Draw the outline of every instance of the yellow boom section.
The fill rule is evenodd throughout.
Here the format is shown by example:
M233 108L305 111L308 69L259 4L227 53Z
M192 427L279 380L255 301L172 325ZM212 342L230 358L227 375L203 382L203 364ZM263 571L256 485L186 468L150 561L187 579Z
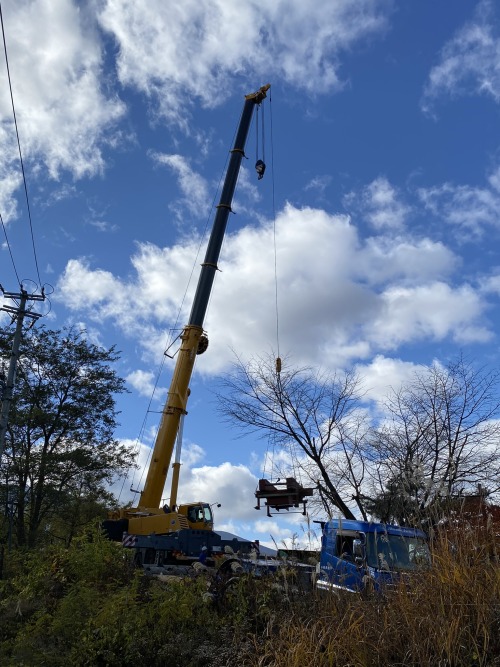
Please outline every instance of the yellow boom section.
M181 338L181 346L178 352L178 357L167 398L144 488L139 503L139 508L159 508L171 459L181 416L185 414L189 391L189 385L197 353L199 340L203 332L203 328L188 324L184 329Z

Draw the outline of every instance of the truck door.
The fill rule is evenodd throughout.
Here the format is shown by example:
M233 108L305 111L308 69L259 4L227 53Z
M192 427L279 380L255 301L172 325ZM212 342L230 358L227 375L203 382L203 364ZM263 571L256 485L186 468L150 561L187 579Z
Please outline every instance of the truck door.
M352 590L358 590L361 586L361 578L360 573L355 563L353 545L354 540L358 537L358 534L352 531L343 531L339 530L337 533L335 543L336 575L337 583L340 587Z
M362 574L356 565L354 556L353 543L359 536L358 531L338 530L332 527L328 526L323 535L320 568L320 579L325 580L334 588L338 588L353 591L361 589L362 581Z

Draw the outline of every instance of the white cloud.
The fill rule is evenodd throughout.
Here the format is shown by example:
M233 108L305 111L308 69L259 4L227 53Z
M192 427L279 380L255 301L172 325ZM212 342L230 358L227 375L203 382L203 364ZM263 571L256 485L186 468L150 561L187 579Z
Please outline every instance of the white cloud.
M350 364L410 342L426 340L485 341L490 336L482 321L486 305L480 292L466 284L454 285L451 280L458 263L456 258L444 245L428 240L373 238L363 244L347 216L331 215L321 210L288 206L276 217L279 339L282 353L292 352L297 362L329 364L333 368ZM84 312L97 322L113 321L126 335L139 341L143 348L156 354L165 347L165 330L174 324L198 248L197 240L193 239L164 250L150 244L141 244L132 259L136 275L125 281L101 270L94 270L83 260L70 260L59 286L59 298L65 299L67 307ZM262 353L276 345L276 326L273 225L265 222L256 227L244 227L226 237L206 322L210 338L209 350L199 361L196 368L205 373L219 373L232 359L232 349L245 357ZM181 309L177 327L185 323L194 288L193 280ZM142 303L154 303L153 312L145 312Z
M108 490L115 495L119 503L123 506L129 502L137 503L139 496L129 490L132 488L136 489L141 484L140 480L144 478L144 471L148 463L151 449L139 441L135 441L130 439L122 439L121 442L134 456L134 460L137 467L132 469L126 477L121 476L115 479Z
M179 503L201 500L211 503L220 503L222 507L215 509L217 516L217 527L224 530L223 525L237 517L239 521L251 520L255 519L255 500L254 493L258 482L255 477L245 465L236 465L226 462L217 466L206 466L196 467L183 464L181 469L182 481L179 491Z
M14 100L23 155L32 178L40 167L56 181L65 170L77 179L102 172L104 165L103 146L114 141L117 121L122 118L125 110L122 102L106 88L107 82L103 81L103 56L99 37L85 8L70 0L8 0L2 4ZM0 137L0 172L2 184L0 199L2 210L13 216L13 203L7 203L19 181L19 167L10 95L4 94L0 100L0 119L2 126ZM2 79L7 86L6 75L2 73Z
M206 454L205 450L200 446L194 443L187 443L183 442L182 453L182 459L181 459L184 470L191 468L200 463L204 461Z
M366 239L364 248L360 253L366 273L366 280L374 285L397 280L406 284L418 284L424 281L430 281L449 276L460 266L460 260L443 243L426 238L418 239L396 237L374 236Z
M109 223L106 219L107 215L106 207L98 207L87 201L88 209L88 213L85 218L85 222L102 233L107 232L117 232L119 228L117 225ZM67 197L71 193L72 189L68 189L66 195ZM63 197L64 193L59 188L59 191ZM52 201L56 200L51 196Z
M496 103L500 102L500 38L497 33L498 21L494 14L494 6L491 0L483 0L477 6L474 18L463 26L442 49L439 63L431 69L421 104L424 112L432 113L435 99L447 95L454 97L473 94L490 96Z
M366 398L373 400L379 403L385 399L391 390L397 391L403 383L409 380L415 372L423 368L417 364L396 359L389 358L382 355L376 355L370 363L366 365L357 365L356 369L363 379L363 386L366 393Z
M208 137L190 124L189 109L195 98L207 106L217 105L234 86L235 77L252 79L251 89L267 82L263 79L274 73L295 86L315 93L339 88L339 56L359 41L382 33L387 27L387 10L391 0L338 0L325 6L309 0L292 0L263 4L255 0L236 6L229 0L187 0L180 5L154 0L139 5L132 0L103 0L80 3L75 0L6 0L3 5L10 69L23 154L31 179L48 175L55 181L69 173L75 180L102 173L105 167L105 152L130 139L118 125L126 113L126 108L105 71L103 30L111 34L118 46L116 67L120 83L138 90L153 100L152 112L182 125L202 145L207 143ZM15 194L21 182L10 98L5 94L0 101L0 206L5 222L16 216ZM205 186L201 178L184 162L172 162L180 156L170 156L172 168L176 169L182 186L199 200Z
M492 275L484 277L481 282L481 290L486 294L495 294L500 297L500 277L499 268L497 267L495 271Z
M254 527L256 531L263 534L267 533L273 537L278 545L278 548L284 546L281 542L282 539L290 538L292 534L290 528L281 526L276 519L262 519L255 521Z
M240 201L240 199L243 199L242 194L252 205L261 200L261 195L259 189L254 182L255 176L255 171L251 171L242 165L239 173L237 190L235 194L235 203L233 206L234 210L240 212L242 211Z
M82 304L82 295L72 289L78 285L83 286L86 296L92 304L97 305L109 299L109 295L120 287L119 280L114 277L110 272L101 270L90 271L88 263L84 260L69 260L66 270L67 275L70 282L65 284L65 290L69 308L79 308Z
M155 385L153 372L145 371L138 369L127 375L126 378L127 382L142 396L150 397L154 390Z
M321 195L323 195L325 191L330 184L332 180L332 175L321 175L313 178L308 182L304 188L305 191L313 190L317 191Z
M406 216L410 213L410 208L401 202L399 195L394 186L390 184L386 177L380 176L363 189L360 198L359 193L350 193L345 198L345 203L347 207L352 207L356 211L360 211L365 219L376 229L379 230L386 228L391 229L399 229L403 227Z
M447 183L430 188L420 188L417 193L427 209L434 215L454 226L459 232L459 239L464 240L470 240L470 238L479 238L483 235L485 226L489 225L500 228L500 168L496 168L488 177L486 187L476 187Z
M0 147L3 151L3 160L0 155L0 212L2 216L2 220L6 224L11 220L17 217L17 203L14 197L15 192L20 186L22 182L21 172L18 166L18 162L15 158L15 154L12 147L12 141L13 137L9 137L4 127L0 127Z
M150 0L139 5L133 0L104 0L99 17L102 27L114 37L119 47L117 62L119 79L124 86L131 86L156 100L161 115L189 130L186 109L194 96L205 106L214 106L221 101L234 84L235 74L253 82L247 93L267 82L267 77L279 76L294 86L316 93L340 88L339 56L361 40L382 33L387 27L386 11L392 4L386 0L339 0L327 3L318 3L314 0L276 0L270 4L252 0L236 4L231 0L185 0L181 3L166 3L161 0Z
M399 287L390 287L383 295L384 306L372 324L373 339L384 349L396 349L401 343L426 339L441 340L449 336L460 344L474 342L485 342L491 339L492 333L475 323L483 313L485 307L478 292L468 285L464 285L454 288L442 282L436 282L413 288Z
M198 173L192 169L187 158L177 154L167 154L152 152L151 156L156 163L166 165L176 174L181 192L183 193L181 204L189 210L193 215L202 216L206 213L207 205L207 201L209 201L207 184L204 178ZM178 208L179 204L174 204Z
M85 311L90 320L99 323L109 320L121 329L128 338L137 339L145 351L154 350L156 359L159 350L164 350L167 343L165 329L169 326L182 326L187 315L186 304L182 310L180 295L184 294L198 249L194 241L171 248L161 249L151 244L138 244L138 250L131 260L136 274L132 283L114 276L110 272L99 269L93 269L86 258L69 260L59 280L56 300L61 299L66 307L74 311ZM182 320L176 323L180 307ZM144 303L152 304L152 308L144 309Z

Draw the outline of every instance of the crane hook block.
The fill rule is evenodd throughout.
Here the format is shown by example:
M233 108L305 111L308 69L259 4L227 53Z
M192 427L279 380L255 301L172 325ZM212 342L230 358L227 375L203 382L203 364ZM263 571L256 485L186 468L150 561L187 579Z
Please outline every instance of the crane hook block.
M209 344L209 340L207 335L204 332L200 337L197 348L196 354L199 355L203 354L207 349Z
M260 159L256 161L255 168L258 175L258 180L262 179L264 175L266 167L265 163L261 160Z

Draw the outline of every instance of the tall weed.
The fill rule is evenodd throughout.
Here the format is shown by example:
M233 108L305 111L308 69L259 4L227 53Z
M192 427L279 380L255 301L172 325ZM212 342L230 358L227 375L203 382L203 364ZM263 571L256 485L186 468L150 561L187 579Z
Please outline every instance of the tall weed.
M259 651L247 656L243 664L253 667L302 667L307 664L316 667L384 667L392 665L418 667L425 665L457 667L488 667L500 664L500 568L498 562L491 558L491 549L478 545L477 536L465 535L451 547L445 539L435 545L433 568L384 595L379 594L368 599L352 593L327 594L319 592L312 597L308 613L291 608L288 619L269 619L265 642L258 644Z

